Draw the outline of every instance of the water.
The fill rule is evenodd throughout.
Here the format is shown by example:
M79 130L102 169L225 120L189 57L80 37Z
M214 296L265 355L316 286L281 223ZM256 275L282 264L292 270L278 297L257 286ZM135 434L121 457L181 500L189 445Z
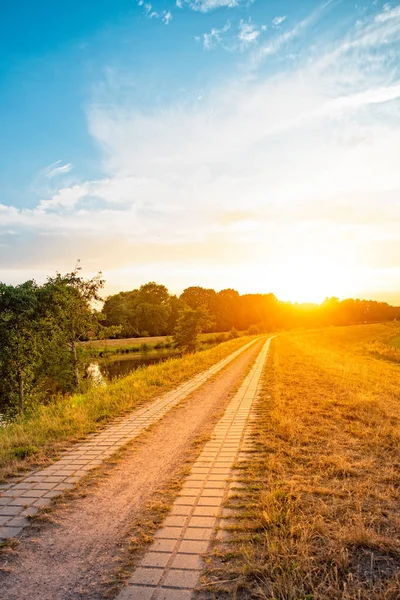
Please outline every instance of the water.
M114 379L121 376L126 376L141 366L154 364L165 361L169 358L177 355L177 351L172 349L163 349L154 351L132 353L125 355L120 355L116 358L112 358L106 361L92 362L87 369L87 373L97 385L106 383L105 381Z

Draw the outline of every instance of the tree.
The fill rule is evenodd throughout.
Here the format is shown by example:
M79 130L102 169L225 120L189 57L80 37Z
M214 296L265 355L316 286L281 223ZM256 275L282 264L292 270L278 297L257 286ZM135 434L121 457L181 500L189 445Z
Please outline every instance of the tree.
M8 407L12 412L15 406L18 405L18 412L23 414L25 406L25 395L31 384L34 377L35 366L39 356L42 338L40 324L38 320L38 287L34 281L28 281L23 284L14 287L0 283L0 389L3 410Z
M127 292L123 292L107 298L104 304L103 310L106 325L122 325L122 333L125 337L140 336L145 333L148 335L160 335L168 332L169 317L171 312L172 306L170 302L170 297L166 287L154 282L150 282L141 286L138 290L134 290Z
M186 352L193 352L196 350L197 338L198 334L213 325L207 310L204 306L194 309L186 305L180 312L174 334L174 341L176 346Z
M179 299L194 310L201 308L204 308L212 318L206 328L207 331L212 329L215 324L215 320L217 309L217 295L215 291L216 290L204 288L200 286L192 286L184 290Z
M54 332L58 339L66 345L70 351L69 355L73 370L73 375L75 388L79 389L80 380L79 375L79 365L77 349L78 342L95 336L101 327L102 314L94 310L93 303L102 300L98 292L104 285L104 280L101 273L90 279L86 280L80 276L81 267L78 265L73 272L64 275L58 274L53 278L49 278L44 287L47 294L52 313Z

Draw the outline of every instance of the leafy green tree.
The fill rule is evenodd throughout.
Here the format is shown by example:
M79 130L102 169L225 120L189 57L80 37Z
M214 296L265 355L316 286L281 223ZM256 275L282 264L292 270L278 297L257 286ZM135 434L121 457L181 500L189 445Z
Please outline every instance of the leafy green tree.
M152 336L168 333L169 318L172 308L168 291L165 286L152 282L150 282L141 286L138 290L134 290L127 292L122 292L113 296L108 297L104 303L103 312L105 316L105 324L110 325L122 325L122 336L127 337L135 336L138 337L145 333Z
M179 348L185 352L194 352L196 349L197 341L197 337L199 333L212 326L212 321L208 311L204 306L194 309L189 306L185 306L180 313L177 322L174 334L174 342L176 347Z
M104 280L101 273L90 279L84 280L80 274L81 269L78 265L73 272L64 275L58 274L53 278L49 278L44 287L48 297L55 337L69 349L69 358L73 373L74 388L79 389L80 384L78 350L78 342L95 336L101 328L102 315L94 309L94 303L101 300L99 292L104 285Z
M43 337L38 308L39 300L38 287L34 281L28 281L15 287L0 283L0 390L2 410L14 411L18 406L18 412L23 414L25 406L25 395L30 392L35 375L35 368L38 362L43 344Z

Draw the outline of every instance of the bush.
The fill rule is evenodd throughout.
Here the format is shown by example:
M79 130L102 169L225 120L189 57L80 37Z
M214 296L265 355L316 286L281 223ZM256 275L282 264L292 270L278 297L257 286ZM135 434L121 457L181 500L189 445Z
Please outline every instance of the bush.
M234 339L240 336L239 335L239 334L235 327L232 327L229 333L229 339Z

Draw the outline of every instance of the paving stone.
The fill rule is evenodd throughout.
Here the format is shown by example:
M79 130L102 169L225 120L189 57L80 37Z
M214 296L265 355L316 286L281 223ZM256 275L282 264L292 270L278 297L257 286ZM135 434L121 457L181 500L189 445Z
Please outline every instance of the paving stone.
M198 506L219 507L222 503L222 499L218 497L219 498L213 497L200 497L197 503L197 507Z
M178 553L173 560L171 567L173 569L201 570L203 565L202 559L200 555L187 554L183 554Z
M44 498L49 498L51 499L57 496L59 496L62 491L62 490L59 491L56 489L49 491L44 494Z
M21 498L38 498L43 496L46 492L46 490L40 489L32 489L24 491L21 495Z
M144 567L146 566L151 567L165 567L171 557L171 554L163 552L148 552L143 558L140 562L140 565Z
M33 503L33 506L39 508L49 506L51 503L51 498L47 498L43 497L38 499Z
M34 485L34 489L41 490L50 490L54 488L57 484L58 483L50 482L41 482L43 483L38 483Z
M9 520L7 524L7 527L25 527L30 524L30 522L27 518L19 516L20 517L15 517Z
M157 600L190 600L192 596L192 591L187 590L171 589L165 588L161 588L157 596Z
M28 506L35 502L36 498L11 498L13 499L9 499L8 506L16 506L20 508Z
M198 527L192 528L188 527L185 531L183 540L184 539L195 540L203 541L204 540L208 540L211 538L213 530L212 528L208 529Z
M168 516L165 520L163 524L165 527L172 526L182 526L186 524L187 518L186 516L178 516L174 515L176 516Z
M30 506L22 511L20 514L21 517L26 517L33 516L38 512L39 508L35 506Z
M21 510L22 509L18 506L4 506L0 508L0 516L15 516L20 514Z
M186 516L190 514L192 510L192 506L190 505L175 505L175 503L171 510L171 516L177 515L178 516Z
M167 552L171 553L174 549L177 544L177 540L175 539L159 539L152 543L149 549L149 551Z
M193 589L196 585L199 579L199 572L197 571L170 569L162 586L168 587L167 586L179 588L186 588Z
M218 514L219 509L218 507L206 506L196 506L193 511L193 516L199 516L216 517Z
M164 572L164 568L156 568L150 567L146 568L142 567L138 567L135 571L133 575L129 581L132 584L157 585L159 584L161 577Z
M150 600L156 588L152 587L145 587L134 585L126 587L122 590L118 596L118 600Z
M15 537L21 532L23 528L21 527L10 527L4 526L0 528L0 540L3 539L7 539Z
M214 527L216 523L216 519L215 517L205 516L192 516L189 521L188 524L188 528L195 527L202 527L200 528L206 527L210 528Z
M209 545L209 541L199 541L183 539L179 546L179 553L196 554L202 554L206 552Z
M160 539L178 539L178 538L182 532L182 527L164 527L161 529L155 534L155 538Z

